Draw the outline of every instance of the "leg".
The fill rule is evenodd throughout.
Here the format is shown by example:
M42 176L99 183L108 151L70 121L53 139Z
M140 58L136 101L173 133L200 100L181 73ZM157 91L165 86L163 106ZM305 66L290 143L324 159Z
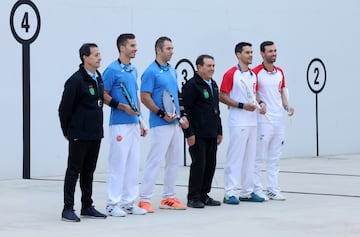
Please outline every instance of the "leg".
M128 136L131 140L129 144L129 152L127 155L127 161L125 169L125 173L123 195L122 205L132 204L138 196L139 171L140 161L140 128L138 124L134 125L128 125L131 126L130 131Z
M267 163L267 190L276 194L280 192L279 183L278 185L279 163L282 152L282 148L284 144L285 133L285 129L283 125L279 125L279 126L275 128L273 139L270 141L269 145L269 149Z
M244 157L244 153L246 145L247 134L244 127L230 127L230 136L228 148L226 158L224 170L224 182L225 196L236 196L240 177L242 164Z
M216 157L217 147L217 138L207 138L205 142L206 145L204 145L206 149L205 159L206 161L205 166L204 179L202 187L201 195L201 199L204 201L208 199L208 195L207 194L211 191L211 187L216 167L216 163L217 161Z
M202 191L204 178L206 159L206 143L204 139L196 137L195 139L195 143L193 146L189 147L189 152L191 156L192 162L190 166L189 182L188 193L188 200L198 201L200 200Z
M85 153L84 144L80 141L69 141L69 152L67 168L64 181L64 209L73 209L74 203L74 196L77 180L81 171L82 166L84 161Z
M167 150L165 157L165 161L164 182L164 189L162 197L165 199L175 197L176 193L176 179L179 166L180 165L181 155L182 154L180 145L181 141L181 129L179 125L169 125L167 130L170 135L170 143Z
M246 148L245 153L245 157L243 163L241 178L242 182L242 189L240 193L240 197L245 197L249 196L253 191L254 193L254 172L256 153L257 128L256 126L251 126L253 127L247 127L246 129L248 132L248 136Z
M257 193L262 193L263 189L263 187L261 181L262 171L261 171L264 164L265 157L267 156L267 152L269 144L269 141L271 137L271 132L269 126L273 125L265 124L262 123L258 125L257 141L256 150L256 157L254 171L254 192Z
M82 200L82 209L85 209L91 207L93 202L92 198L93 176L96 166L99 152L101 141L102 140L97 140L99 141L88 141L84 142L84 146L86 147L85 152L86 152L85 157L80 175L80 186L82 193L81 202Z
M125 167L128 159L129 149L131 138L129 137L129 133L127 125L112 125L109 130L110 136L110 149L108 166L107 187L107 191L108 197L107 204L112 205L118 204L121 202L123 195L124 180L126 168Z
M173 135L170 133L171 129L167 126L161 126L155 127L150 129L151 139L151 144L150 151L147 157L143 170L143 175L140 196L140 201L149 202L153 194L154 187L158 176L160 167L162 162L164 158L170 142L169 136L170 137Z

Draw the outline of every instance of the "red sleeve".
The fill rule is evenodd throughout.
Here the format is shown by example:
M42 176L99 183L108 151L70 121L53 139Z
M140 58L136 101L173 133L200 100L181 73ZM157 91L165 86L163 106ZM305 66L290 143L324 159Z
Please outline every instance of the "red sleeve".
M255 92L258 92L259 88L258 83L258 78L256 73L255 75L256 79L255 86Z
M253 73L254 72L257 76L259 72L264 68L262 64L259 65L252 69Z
M282 74L282 80L280 86L280 88L285 88L286 87L285 82L285 78L284 73L282 69L278 67L275 68Z
M234 74L237 69L235 66L231 68L224 74L222 82L220 87L220 91L228 94L232 90L233 84Z
M259 89L258 82L258 73L263 69L263 65L261 64L256 67L252 69L252 70L256 76L256 84L255 89L257 93Z

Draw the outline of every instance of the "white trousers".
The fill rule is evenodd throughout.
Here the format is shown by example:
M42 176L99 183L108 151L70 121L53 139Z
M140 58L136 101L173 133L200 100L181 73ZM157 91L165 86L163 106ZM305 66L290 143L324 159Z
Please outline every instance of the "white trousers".
M236 196L239 185L240 177L241 179L241 184L242 188L240 192L240 197L245 197L253 192L254 184L253 180L254 168L254 164L256 156L256 150L257 126L235 126L229 128L230 134L230 138L225 165L224 172L224 187L226 196Z
M280 191L278 179L279 169L279 162L282 152L282 148L284 143L285 133L285 126L281 123L275 123L271 124L267 123L262 123L258 125L257 155L255 166L254 180L255 186L255 192L259 192L263 190L263 187L261 183L261 170L263 166L265 160L266 166L266 176L267 190L276 194Z
M176 191L176 182L177 172L180 164L181 156L181 130L180 126L176 124L176 125L157 126L150 129L151 141L151 147L144 166L142 182L140 194L140 201L144 201L149 202L153 194L155 186L159 173L161 165L165 160L164 175L164 184L162 197L163 199L171 197L175 197Z
M117 204L124 205L129 204L134 202L138 195L138 191L140 158L140 129L139 124L124 124L120 125L110 125L110 149L108 169L107 185L108 203L113 205Z

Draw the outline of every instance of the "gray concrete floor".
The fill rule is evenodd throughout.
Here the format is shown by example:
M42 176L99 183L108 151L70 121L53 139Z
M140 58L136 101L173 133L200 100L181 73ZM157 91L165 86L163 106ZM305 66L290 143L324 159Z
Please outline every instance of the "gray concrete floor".
M286 201L270 201L262 203L241 203L237 206L223 205L219 207L207 207L203 209L189 209L184 211L162 210L158 209L162 187L162 174L160 174L153 199L153 204L156 208L154 213L141 216L109 217L105 220L82 219L80 223L70 223L61 221L63 177L54 177L25 180L0 180L0 237L31 236L155 236L251 236L301 237L310 236L318 237L327 236L345 237L360 236L360 154L312 158L310 157L282 159L281 165L280 181L283 193L287 197ZM93 199L97 208L105 212L106 190L106 174L96 173L95 178ZM223 200L223 164L219 164L215 175L211 196L216 199ZM188 167L180 167L177 190L179 198L185 203L187 191ZM77 188L76 195L76 209L79 214L80 192Z

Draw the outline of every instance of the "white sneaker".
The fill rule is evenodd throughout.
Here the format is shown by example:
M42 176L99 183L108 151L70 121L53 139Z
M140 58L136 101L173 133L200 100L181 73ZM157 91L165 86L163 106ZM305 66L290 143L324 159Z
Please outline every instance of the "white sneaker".
M269 199L270 198L261 191L258 192L255 192L256 195L262 198L264 198L265 201L268 201Z
M126 205L125 205L121 207L123 211L127 213L128 214L139 215L143 215L147 213L147 211L146 210L141 208L134 204L128 204Z
M122 210L119 206L115 205L107 205L106 210L108 215L116 217L124 217L128 214Z
M268 192L267 195L269 199L274 200L281 201L285 201L286 199L281 193L277 193L277 194L272 192Z

